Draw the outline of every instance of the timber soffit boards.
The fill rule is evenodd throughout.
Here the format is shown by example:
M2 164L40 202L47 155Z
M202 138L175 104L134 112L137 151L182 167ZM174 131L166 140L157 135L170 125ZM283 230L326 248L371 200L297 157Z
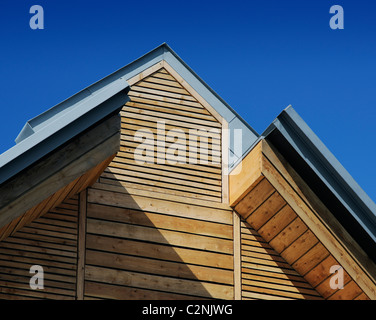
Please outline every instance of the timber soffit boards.
M311 223L301 209L305 207L307 212L314 212L321 225L326 227L316 229L316 235L325 245L331 254L335 256L340 263L344 263L352 278L374 299L376 295L375 284L376 275L375 260L375 205L304 122L291 107L287 107L277 118L252 147L250 152L242 159L242 168L247 168L243 177L235 179L236 168L230 175L230 203L234 208L241 199L249 198L242 206L249 200L253 202L238 210L250 210L255 201L259 201L258 197L249 197L250 190L257 184L262 185L261 181L267 179L274 187L286 200L290 197L290 201L294 202L292 206L295 211L303 213L300 217L307 224ZM273 154L279 154L274 159L278 164L276 172L282 173L289 178L284 187L268 170L268 166L263 157L250 157L250 155L259 153L261 148L263 154L267 154L265 147L270 145L274 149ZM350 260L343 261L343 257ZM311 227L315 228L315 222ZM294 189L299 191L294 193Z
M87 172L118 151L119 147L120 123L120 117L115 115L129 99L127 95L129 86L125 79L120 78L110 83L96 83L38 116L28 121L16 139L16 145L0 155L0 190L4 190L0 194L0 227L19 217L38 202L42 200ZM83 154L86 149L87 155ZM112 115L111 119L107 119Z
M4 226L22 215L34 206L36 206L55 193L63 189L73 181L82 176L91 181L85 174L89 172L94 168L107 159L113 156L119 150L120 144L120 118L118 113L104 119L79 135L69 140L69 142L49 153L48 156L44 157L0 185L0 229ZM102 171L106 168L101 168Z
M248 153L262 140L270 141L278 151L301 177L341 224L361 246L374 261L376 261L376 205L362 189L292 107L290 106L281 112L281 113L250 147ZM232 170L246 157L244 156L235 163Z
M119 150L120 123L120 116L112 116L111 121L107 118L118 112L128 99L129 84L121 78L107 85L96 84L84 90L26 123L16 140L16 145L0 155L0 209L0 228L23 214L38 202L43 200L50 195L96 166ZM93 131L93 127L102 128ZM94 135L98 139L90 139ZM86 150L87 154L82 153Z
M178 57L167 44L163 44L136 60L26 123L16 140L17 145L0 155L0 184L2 184L49 153L108 115L117 110L128 100L129 85L127 81L164 60L229 124L229 130L242 129L242 146L240 151L234 155L237 149L234 144L234 139L230 139L229 153L232 159L242 160L257 142L263 139L271 142L293 167L324 204L336 217L351 235L375 261L376 255L375 245L376 241L376 206L368 197L292 108L288 108L281 113L261 137L229 106ZM234 162L232 168L236 167Z
M376 205L361 188L351 176L302 119L292 107L287 107L273 122L261 136L272 143L294 169L307 183L312 190L333 214L343 226L361 246L374 261L376 261Z
M242 146L241 151L234 155L237 149L234 145L234 139L230 139L229 152L231 159L235 159L234 163L230 164L230 168L235 166L236 159L243 159L246 154L260 138L256 132L197 75L167 44L163 44L143 56L78 93L26 123L16 140L17 144L13 147L0 155L0 184L21 171L37 160L119 107L128 99L127 94L129 90L128 80L161 61L165 61L200 95L224 118L229 125L229 129L242 129ZM318 189L322 186L331 192L323 192L323 198L326 202L342 206L348 224L355 220L357 227L356 231L365 245L369 240L376 243L376 206L368 197L292 108L287 108L276 119L264 133L261 137L278 142L274 144L288 161L293 156L294 163L298 163L302 170L309 169L311 179L316 178Z

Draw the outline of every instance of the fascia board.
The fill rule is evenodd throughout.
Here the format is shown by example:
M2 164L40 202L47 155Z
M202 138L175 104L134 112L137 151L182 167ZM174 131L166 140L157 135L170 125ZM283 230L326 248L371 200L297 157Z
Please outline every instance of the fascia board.
M281 113L273 123L272 129L279 131L299 155L336 197L375 242L376 242L376 205L329 150L296 112L292 107L288 107ZM262 134L266 137L271 131L269 127L269 132Z
M78 117L87 112L94 106L99 105L128 86L127 82L122 77L114 81L110 84L98 88L94 85L82 91L78 94L72 97L71 99L52 108L31 120L28 123L33 132L37 132L43 128L48 127L52 122L59 127L63 119L71 119Z
M256 131L251 127L212 89L166 44L164 43L136 60L128 64L64 101L36 117L28 121L16 139L17 144L21 143L24 139L33 135L44 127L49 126L50 123L54 123L56 119L61 119L62 115L69 113L73 106L80 103L91 96L95 92L99 92L121 77L127 80L142 72L152 66L163 60L170 64L191 87L199 94L228 122L230 131L232 134L236 128L242 130L242 139L241 152L236 148L234 139L229 139L229 153L235 155L231 158L237 159L241 159L244 155L259 137ZM15 152L12 147L7 154L7 158L11 153ZM1 164L2 155L0 156L0 168ZM19 147L15 148L17 145L14 148L18 151Z
M122 106L129 99L127 93L129 90L129 84L123 79L119 79L96 94L92 95L72 106L58 117L52 117L46 120L46 123L35 132L22 140L13 147L0 155L0 183L2 183L39 159L77 134L83 131L101 119ZM32 151L37 147L38 153Z
M230 106L209 86L166 44L165 44L164 60L173 68L177 71L182 78L204 99L227 121L229 125L228 127L233 138L234 129L238 129L242 131L242 141L241 148L236 148L234 139L230 137L229 142L229 157L236 158L242 158L244 154L259 137L258 133ZM229 164L231 168L235 162Z

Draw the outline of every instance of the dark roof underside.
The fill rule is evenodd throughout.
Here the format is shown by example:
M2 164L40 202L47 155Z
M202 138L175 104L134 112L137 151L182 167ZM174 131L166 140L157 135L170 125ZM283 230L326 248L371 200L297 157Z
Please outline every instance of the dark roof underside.
M376 206L354 180L293 109L289 107L281 113L273 123L265 132L262 136L272 143L293 168L304 180L323 203L333 214L336 218L347 231L358 243L372 260L376 262Z

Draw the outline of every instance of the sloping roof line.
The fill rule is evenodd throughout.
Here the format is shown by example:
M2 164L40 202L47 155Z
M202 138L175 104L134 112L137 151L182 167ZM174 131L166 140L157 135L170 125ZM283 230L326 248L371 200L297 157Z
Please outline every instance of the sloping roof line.
M254 129L207 84L200 78L165 42L159 46L137 59L95 83L84 90L42 114L33 119L28 121L16 140L17 141L28 135L30 131L30 127L34 128L47 123L59 113L64 112L73 101L79 100L84 96L86 91L99 90L104 86L106 86L120 78L127 80L142 72L152 66L163 60L167 62L183 79L223 117L229 124L229 129L242 129L242 140L244 145L239 153L238 148L233 147L234 141L230 141L230 148L233 158L241 158L246 151L259 135Z
M272 142L281 154L288 160L290 164L307 183L342 224L372 258L376 261L376 205L316 135L292 107L290 106L285 109L261 135L260 139L266 139Z
M17 144L0 156L0 183L5 181L78 133L116 109L126 101L129 88L127 80L159 62L164 60L179 73L182 78L216 110L229 124L229 129L242 129L242 149L234 158L242 159L260 138L275 139L284 156L296 154L294 161L295 165L299 164L310 172L310 178L314 180L319 187L324 186L329 192L321 196L341 205L351 216L361 228L355 229L360 232L365 229L366 238L376 244L376 206L306 124L290 106L284 110L260 137L239 115L216 94L168 45L164 43L143 56L85 89L68 99L38 116L28 121L16 139ZM230 139L229 151L233 156L236 151L234 139Z
M257 132L251 127L182 60L167 44L163 44L127 65L95 83L55 106L32 119L27 122L15 140L17 145L0 155L0 184L16 174L62 143L64 139L50 141L47 148L40 148L33 155L21 156L28 152L43 141L60 132L63 127L69 125L89 111L94 109L99 105L122 90L129 91L129 87L126 81L146 69L163 60L167 61L196 92L202 96L229 124L229 129L242 129L243 148L238 152L239 148L234 148L234 139L230 140L229 152L232 160L240 158L258 137ZM78 131L83 128L79 126Z
M26 123L23 129L17 139L17 144L0 155L0 184L6 181L69 140L70 139L113 112L124 104L128 100L127 94L129 90L129 85L124 79L120 78L115 81L97 90L96 88L86 89L82 91L78 94Z

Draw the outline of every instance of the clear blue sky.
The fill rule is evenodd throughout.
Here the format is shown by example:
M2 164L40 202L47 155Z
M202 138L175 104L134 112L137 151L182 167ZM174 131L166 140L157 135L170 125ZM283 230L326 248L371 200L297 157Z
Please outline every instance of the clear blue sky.
M0 154L12 146L15 138L26 121L137 58L165 41L229 104L260 134L285 107L291 104L373 200L376 201L376 125L376 1L305 0L231 1L144 1L22 0L1 0L0 92L1 124ZM29 8L36 4L42 5L45 13L45 30L31 30ZM336 4L342 5L344 10L344 30L331 30L329 8Z

